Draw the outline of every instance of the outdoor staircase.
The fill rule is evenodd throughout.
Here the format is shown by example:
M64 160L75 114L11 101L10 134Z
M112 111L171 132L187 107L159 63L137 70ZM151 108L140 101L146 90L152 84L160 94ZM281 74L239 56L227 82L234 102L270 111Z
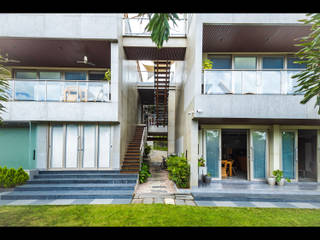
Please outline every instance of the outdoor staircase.
M138 174L140 169L140 153L141 155L140 148L143 135L144 126L138 126L137 125L135 134L133 138L128 144L128 146L120 172L123 173L133 173Z
M26 184L17 187L12 191L0 196L1 200L24 200L37 199L41 200L62 199L132 199L136 183L138 178L137 174L120 174L120 170L91 170L86 171L82 170L78 171L74 170L66 171L40 171L32 180L28 180Z
M168 96L169 92L170 74L170 66L171 62L168 60L157 60L159 61L154 61L154 97L156 117L156 125L159 126L166 126L168 123Z

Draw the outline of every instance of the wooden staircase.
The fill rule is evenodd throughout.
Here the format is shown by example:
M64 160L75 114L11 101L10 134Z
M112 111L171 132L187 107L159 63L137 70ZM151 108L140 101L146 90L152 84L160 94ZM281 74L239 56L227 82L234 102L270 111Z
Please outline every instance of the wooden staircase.
M128 144L127 152L126 152L123 163L121 168L120 173L139 173L140 167L140 147L143 135L144 126L138 126L137 125L135 134L133 138Z
M159 61L154 61L154 92L155 98L154 100L156 108L156 125L159 126L159 125L166 126L168 122L168 95L169 91L170 73L170 66L171 62L168 60L157 60Z

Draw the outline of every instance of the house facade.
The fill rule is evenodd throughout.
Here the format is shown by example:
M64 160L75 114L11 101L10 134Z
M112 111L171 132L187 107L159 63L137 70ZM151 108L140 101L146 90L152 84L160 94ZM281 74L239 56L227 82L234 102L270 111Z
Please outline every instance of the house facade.
M133 138L137 124L149 124L152 120L145 120L144 110L147 105L155 105L155 116L157 124L150 124L148 136L165 136L168 142L168 153L184 154L191 165L191 187L197 187L201 173L209 172L214 179L241 179L247 181L263 181L276 169L282 169L285 176L295 181L320 181L320 126L320 118L312 100L304 105L300 104L302 96L293 94L295 81L292 76L306 67L295 63L296 39L307 35L311 29L298 21L305 18L305 14L186 14L182 32L174 32L160 51L141 29L135 32L133 22L122 14L0 14L0 52L12 60L5 64L11 72L9 101L5 103L6 113L2 114L3 124L0 129L0 166L19 167L29 170L56 170L121 169L129 141ZM143 82L138 62L143 60L154 61L153 73L156 79L151 83ZM234 164L227 174L221 166L226 159ZM212 69L203 69L202 61L209 58L213 63ZM162 68L166 69L165 88L160 81ZM197 160L201 157L205 159L205 167L199 169ZM111 81L104 80L105 71L111 69ZM161 90L166 99L161 103Z

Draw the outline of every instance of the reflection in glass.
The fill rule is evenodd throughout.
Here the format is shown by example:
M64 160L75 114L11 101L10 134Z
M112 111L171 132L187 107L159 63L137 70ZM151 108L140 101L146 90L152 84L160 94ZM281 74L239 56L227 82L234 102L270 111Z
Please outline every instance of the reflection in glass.
M283 133L282 131L282 161L283 177L286 178L290 178L290 179L294 178L294 168L295 148L295 134L296 133L287 131L289 132L284 131Z
M256 69L256 57L246 57L240 56L242 57L235 57L234 60L234 69Z
M280 94L281 92L281 72L279 71L263 71L261 72L262 80L262 94Z
M219 130L207 130L206 133L206 160L207 170L211 175L211 176L215 178L219 178L219 168L220 170L219 162L220 164L219 158L220 156L219 151L220 147L219 140Z
M74 124L67 124L66 127L66 168L77 168L77 164L78 142L78 126Z
M34 86L38 83L35 81L15 81L15 100L22 100L29 101L34 100Z
M110 167L110 127L106 125L99 125L99 146L98 163L98 167L106 167L106 168Z
M53 126L52 127L52 132L51 155L51 168L62 168L63 150L63 126L61 125L55 125Z
M296 87L298 83L297 80L297 78L292 78L292 76L300 72L301 71L288 71L287 74L287 92L288 94L292 94L297 90L300 88Z
M225 93L231 93L232 91L232 75L231 71L204 71L205 91L206 94Z
M95 125L84 125L83 128L83 161L82 159L83 166L81 167L86 168L91 168L95 167L95 151L96 139L96 135L95 133L96 129Z
M47 101L63 101L64 82L49 81L47 83Z
M266 132L262 131L253 131L252 134L253 151L254 169L254 178L265 178L266 176L266 136L267 136Z

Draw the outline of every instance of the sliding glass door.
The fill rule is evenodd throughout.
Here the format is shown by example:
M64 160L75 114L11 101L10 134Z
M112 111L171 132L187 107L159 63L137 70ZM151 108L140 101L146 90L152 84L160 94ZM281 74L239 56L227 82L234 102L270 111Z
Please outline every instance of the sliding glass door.
M212 130L206 130L205 138L206 150L206 160L207 172L210 173L211 177L214 178L221 178L221 158L220 149L221 149L220 145L221 139L220 141L221 135L221 130L219 129L214 129Z
M50 127L49 157L49 162L48 167L54 169L87 169L110 168L111 149L111 127L104 124L55 124Z
M265 130L250 130L251 142L251 165L251 170L252 168L250 175L251 175L251 179L264 179L266 178L267 166L267 155L268 157L267 151L268 147L267 146L267 131Z
M295 179L297 174L296 175L297 157L297 131L295 130L285 130L287 131L282 131L282 164L283 176L284 178Z

